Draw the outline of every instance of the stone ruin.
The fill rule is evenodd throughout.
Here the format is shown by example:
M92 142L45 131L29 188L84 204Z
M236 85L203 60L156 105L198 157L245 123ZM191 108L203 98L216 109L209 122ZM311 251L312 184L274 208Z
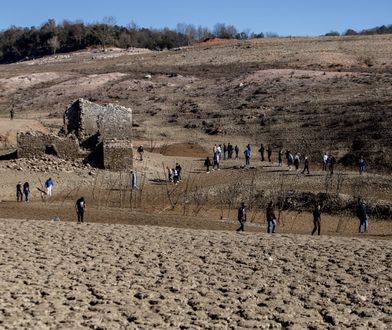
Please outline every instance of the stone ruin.
M58 134L45 134L37 132L20 132L17 136L17 152L18 158L28 158L41 157L47 154L55 155L63 159L71 160L84 157L85 162L93 166L113 170L124 170L131 169L133 165L132 132L132 110L118 105L109 104L101 105L82 99L76 99L66 110L64 114L64 125Z

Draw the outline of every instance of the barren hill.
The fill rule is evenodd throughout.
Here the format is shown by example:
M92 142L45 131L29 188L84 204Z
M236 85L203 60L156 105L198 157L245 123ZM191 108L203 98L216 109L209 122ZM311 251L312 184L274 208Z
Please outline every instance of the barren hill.
M140 139L180 139L187 143L197 133L215 134L225 134L231 137L243 137L253 144L262 142L277 147L289 148L311 156L316 161L323 151L331 151L346 164L355 164L360 154L364 154L368 162L379 168L391 168L391 86L392 61L389 55L392 47L392 35L379 36L331 37L313 38L278 38L227 43L202 43L191 47L160 52L125 52L114 49L99 56L87 52L82 56L78 53L64 57L59 56L54 60L43 60L2 66L0 77L0 109L5 117L10 104L14 104L18 116L34 118L37 113L44 113L51 118L58 117L58 123L65 107L73 98L82 97L99 102L117 102L133 109ZM151 74L151 80L144 77Z

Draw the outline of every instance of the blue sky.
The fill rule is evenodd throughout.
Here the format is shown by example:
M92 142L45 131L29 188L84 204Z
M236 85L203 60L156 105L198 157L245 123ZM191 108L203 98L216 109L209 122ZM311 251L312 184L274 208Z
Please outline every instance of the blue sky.
M216 22L234 25L240 31L248 28L254 32L274 32L280 35L321 35L332 30L342 32L349 28L360 30L386 24L392 24L392 0L241 0L188 0L112 0L108 1L94 0L5 0L1 2L0 17L0 30L4 30L12 25L21 26L39 26L50 18L54 18L58 23L64 19L73 20L79 19L89 23L100 21L105 17L112 16L116 18L117 24L126 25L131 22L135 22L138 26L160 28L165 27L174 28L177 23L183 22L212 28Z

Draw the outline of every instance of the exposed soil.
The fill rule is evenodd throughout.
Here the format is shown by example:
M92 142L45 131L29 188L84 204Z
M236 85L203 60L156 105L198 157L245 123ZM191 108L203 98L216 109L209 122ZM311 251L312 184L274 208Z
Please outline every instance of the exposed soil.
M102 53L91 50L0 66L0 145L2 154L14 149L16 132L23 130L57 132L61 128L64 109L76 98L82 97L98 103L115 103L132 108L134 124L134 166L138 179L138 190L130 192L129 173L98 170L82 164L82 160L64 161L50 155L41 159L0 160L0 205L1 221L2 245L0 249L0 303L0 328L152 328L212 328L271 327L296 328L391 328L391 263L392 144L391 127L392 35L329 38L278 38L249 41L227 41L213 40L190 47L160 52L115 49ZM204 158L212 155L213 144L230 143L240 147L239 159L223 160L219 170L205 173ZM281 147L310 158L310 175L289 171L286 165L278 166L277 153ZM371 206L381 206L383 213L371 210L369 235L358 235L358 222L352 205L360 196ZM279 201L283 198L290 201L281 213L279 203L274 207L279 215L278 236L265 236L265 206L270 200ZM309 237L313 226L311 212L314 196L333 196L335 204L323 200L322 238ZM87 200L86 226L75 225L74 203L82 194ZM237 234L236 209L242 200L249 206L245 235ZM30 203L15 202L15 185L29 180L32 191ZM320 162L323 152L331 153L339 160L334 174L322 171ZM177 185L167 182L166 167L173 168L177 162L183 167L182 181ZM257 151L261 143L273 146L272 162L261 162ZM55 181L53 197L48 198L38 190L49 176ZM243 150L248 143L252 148L251 167L244 167ZM365 175L360 176L355 165L362 154L367 164ZM138 158L136 147L141 144L146 148L142 162ZM15 121L8 120L11 107L15 110ZM59 217L60 223L50 220Z

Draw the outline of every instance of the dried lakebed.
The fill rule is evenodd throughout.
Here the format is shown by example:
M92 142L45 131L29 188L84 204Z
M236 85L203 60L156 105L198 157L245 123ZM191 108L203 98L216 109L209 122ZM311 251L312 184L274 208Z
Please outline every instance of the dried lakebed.
M294 235L268 236L264 234L179 229L173 228L103 224L77 224L67 222L0 220L0 329L18 329L89 328L96 329L153 328L277 328L308 329L341 328L392 328L392 241L361 238L317 237Z

